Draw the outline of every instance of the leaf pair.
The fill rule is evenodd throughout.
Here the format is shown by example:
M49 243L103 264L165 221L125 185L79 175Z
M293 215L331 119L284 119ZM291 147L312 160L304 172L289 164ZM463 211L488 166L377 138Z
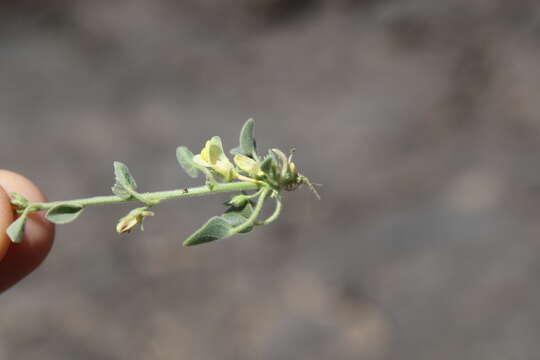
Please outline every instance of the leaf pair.
M79 217L83 210L83 206L76 204L61 203L52 207L46 212L45 217L54 224L65 224L70 222ZM20 243L24 239L25 227L27 220L29 211L26 210L10 225L6 231L11 241L15 243Z

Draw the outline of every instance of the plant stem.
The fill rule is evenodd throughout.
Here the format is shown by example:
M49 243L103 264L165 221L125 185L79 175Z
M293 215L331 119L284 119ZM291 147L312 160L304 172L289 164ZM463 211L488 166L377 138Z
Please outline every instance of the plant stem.
M270 216L266 219L263 221L256 223L256 225L266 225L276 220L279 216L282 210L283 203L278 194L278 196L276 199L276 207L274 211L271 216Z
M272 190L268 186L262 190L262 191L258 198L256 206L253 211L249 218L243 223L232 229L232 234L238 233L248 228L254 224L258 216L262 209L264 203L266 199Z
M210 188L208 185L196 187L165 191L139 193L136 199L134 196L127 199L114 195L108 196L99 196L87 198L64 201L44 202L38 202L30 203L27 208L29 212L47 210L59 204L67 204L78 205L84 207L95 205L121 203L133 201L140 201L148 204L155 204L164 200L175 199L194 196L200 196L218 193L255 190L260 186L252 182L243 181L245 182L217 183Z

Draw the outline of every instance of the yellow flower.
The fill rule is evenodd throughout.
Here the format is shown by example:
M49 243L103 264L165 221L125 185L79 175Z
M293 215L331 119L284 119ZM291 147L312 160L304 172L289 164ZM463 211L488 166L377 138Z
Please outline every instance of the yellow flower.
M260 170L260 168L258 162L246 156L239 154L238 154L234 156L234 161L238 168L250 176L254 177L255 176L261 176L265 174Z
M225 154L223 150L222 143L220 137L215 136L206 142L205 147L201 151L201 153L194 156L193 161L199 165L213 169L217 173L227 182L232 180L235 174L234 167Z
M137 225L142 223L144 217L149 216L154 216L154 212L142 210L141 207L133 210L124 217L120 219L117 225L116 229L118 233L128 233Z

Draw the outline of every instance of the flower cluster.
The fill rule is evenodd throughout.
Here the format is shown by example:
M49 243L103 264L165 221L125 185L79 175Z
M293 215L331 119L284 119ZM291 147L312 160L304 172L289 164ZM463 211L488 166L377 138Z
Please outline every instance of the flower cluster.
M230 162L223 149L222 142L219 136L215 136L207 141L201 152L193 157L193 162L202 167L210 169L220 176L223 181L228 182L235 180L258 182L256 179L261 177L265 174L261 171L259 162L247 156L240 154L235 154L233 159L235 166Z
M225 204L227 208L222 215L212 217L207 222L184 241L185 246L197 245L249 232L255 227L271 223L280 215L282 208L282 191L291 191L306 183L318 198L317 192L307 178L298 172L296 166L292 161L292 150L289 156L277 149L271 149L264 157L257 154L253 131L254 123L251 118L243 126L240 135L238 147L231 150L233 162L225 154L220 136L215 136L208 140L198 155L194 155L186 146L179 146L176 152L178 163L187 174L194 178L202 174L206 177L206 184L202 186L154 192L139 193L135 179L125 164L115 161L113 165L115 178L114 184L111 188L113 195L54 202L33 202L16 193L11 193L11 203L18 216L6 231L10 239L15 243L23 241L26 221L30 213L38 211L46 211L45 218L56 224L66 224L78 218L87 206L111 203L137 201L145 205L132 210L118 221L116 229L118 233L128 233L140 225L141 229L145 218L155 214L148 210L165 200L190 196L229 192L235 193ZM259 219L265 204L271 198L276 204L274 212L266 219Z

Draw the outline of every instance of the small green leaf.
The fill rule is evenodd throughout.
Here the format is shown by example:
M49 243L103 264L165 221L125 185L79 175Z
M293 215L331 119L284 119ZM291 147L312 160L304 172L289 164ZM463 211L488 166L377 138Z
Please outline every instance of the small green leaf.
M226 213L221 216L222 219L226 221L233 227L237 226L245 222L246 218L241 215L240 212L236 211L232 211Z
M134 190L137 188L137 185L127 166L121 162L115 161L113 164L114 168L114 171L116 182L126 187L128 187Z
M137 187L137 185L127 166L121 162L115 161L113 165L114 167L115 183L111 189L114 194L127 200L132 195L129 190L134 191Z
M260 168L264 173L272 175L271 174L271 173L276 171L274 171L277 166L277 163L275 159L272 155L268 155L260 164Z
M255 151L256 146L253 134L254 123L254 119L248 119L241 129L240 138L239 137L240 147L246 156L254 157Z
M130 198L131 196L131 194L127 191L126 190L123 185L119 184L120 183L116 183L111 187L112 193L124 199L125 200Z
M24 214L22 215L18 218L7 228L6 232L9 237L13 243L21 243L24 237L24 231L25 225L27 218L27 214L22 213Z
M251 201L249 201L243 207L239 208L232 207L228 208L226 212L224 213L226 214L230 212L239 212L242 216L246 218L250 217L253 212L253 206Z
M192 246L214 241L225 238L231 235L232 229L230 223L220 217L213 217L206 222L203 226L184 241L183 246Z
M240 209L233 207L229 208L221 217L230 224L233 228L245 223L253 211L253 207L252 207L251 203L247 203L242 209ZM245 233L249 232L254 228L251 226L239 232L241 233Z
M187 147L183 146L179 146L176 151L177 159L180 165L183 169L190 177L195 178L199 175L199 166L193 162L194 155Z
M48 220L56 224L65 224L73 221L81 215L83 208L81 205L73 204L59 204L49 209L45 215Z
M243 126L240 133L239 142L239 146L230 150L230 154L236 155L238 154L248 156L252 158L256 157L255 152L256 154L256 143L254 139L253 134L254 120L249 118Z

